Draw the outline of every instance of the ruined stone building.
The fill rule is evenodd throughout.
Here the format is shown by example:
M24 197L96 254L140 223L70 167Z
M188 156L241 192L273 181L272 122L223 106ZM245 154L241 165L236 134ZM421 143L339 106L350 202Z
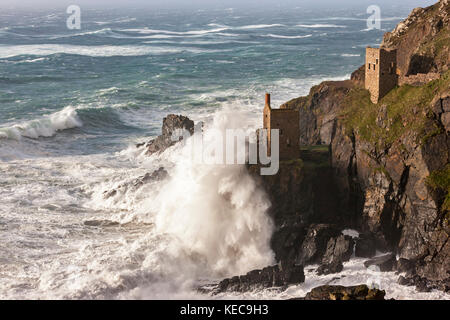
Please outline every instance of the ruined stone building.
M291 109L272 109L270 105L270 94L266 93L265 104L263 115L263 128L267 130L267 142L268 154L270 157L271 153L270 147L271 145L271 138L270 129L279 129L279 160L285 160L299 158L300 154L299 139L300 139L299 120L299 111Z
M388 50L384 49L367 47L366 52L365 79L365 88L370 91L371 97L371 102L376 103L398 84L397 65L397 50Z

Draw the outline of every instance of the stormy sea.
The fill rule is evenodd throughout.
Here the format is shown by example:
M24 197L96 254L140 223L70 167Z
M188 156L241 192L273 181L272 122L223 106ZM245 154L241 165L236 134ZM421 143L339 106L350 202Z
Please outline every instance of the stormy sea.
M274 255L269 245L274 225L267 213L270 204L266 196L251 177L243 173L241 166L203 166L191 161L186 149L178 145L158 155L146 156L144 148L135 146L160 134L162 120L168 113L188 115L194 121L204 121L206 129L242 128L255 129L261 126L264 92L271 92L274 107L308 93L310 88L324 80L345 79L364 62L365 47L379 45L383 35L408 15L412 8L396 2L382 10L381 29L368 30L366 7L288 7L143 9L139 8L82 8L81 29L67 29L65 8L1 10L0 18L0 299L129 299L196 298L283 299L302 296L312 288L322 284L358 285L375 279L390 299L449 299L443 292L418 293L411 287L397 285L395 272L373 274L364 267L362 258L352 258L338 275L318 276L307 266L305 283L282 290L269 290L212 296L196 291L197 286L274 264ZM132 183L138 178L161 167L167 168L168 178L141 185Z

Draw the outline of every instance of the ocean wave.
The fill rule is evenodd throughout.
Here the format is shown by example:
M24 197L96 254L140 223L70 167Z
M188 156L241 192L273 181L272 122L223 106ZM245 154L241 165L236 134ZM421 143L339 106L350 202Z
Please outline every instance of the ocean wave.
M230 26L215 24L211 24L207 25L214 28L210 29L197 30L183 31L174 31L157 29L141 28L133 28L116 30L122 32L129 32L141 34L163 35L180 36L205 35L213 33L217 34L229 30L244 30L261 29L279 27L285 27L285 25L279 24L262 24L254 25L234 26Z
M278 38L283 39L299 39L312 37L312 34L305 35L301 36L288 36L282 35L270 34L266 34L268 35L264 35L264 37Z
M132 22L138 20L135 18L123 18L125 19L121 19L110 21L95 21L92 23L99 25L105 25L117 23L123 23Z
M313 19L311 20L320 21L367 21L367 18L347 17L330 17L326 18L321 18ZM392 17L386 17L379 19L382 21L395 21L399 20L400 21L405 19L407 17L403 17L396 16Z
M42 37L47 38L53 40L63 38L67 38L83 36L89 35L102 34L106 34L111 33L113 32L111 28L104 28L102 29L89 31L77 33L68 34L60 35L55 35L49 36L51 35L44 35L40 37Z
M22 55L44 56L56 54L69 54L85 56L98 57L129 56L141 56L155 54L171 54L184 52L197 53L211 52L209 51L218 52L213 50L184 47L186 48L161 47L140 45L132 46L114 46L110 45L96 46L82 46L72 45L50 44L43 44L39 45L24 45L0 46L0 59L9 58Z
M109 88L101 89L97 91L99 95L100 96L104 96L118 93L123 90L122 89L115 87L111 87Z
M358 54L341 54L342 57L359 57L362 55Z
M11 64L31 63L39 62L48 60L47 58L41 57L43 58L27 59L15 61L2 60L1 62L3 62ZM7 78L4 78L0 77L0 81L1 83L2 79L4 80Z
M210 33L215 33L231 29L228 27L220 27L218 28L202 30L181 31L176 31L162 30L154 29L142 28L122 29L118 31L127 32L132 32L142 34L156 34L177 35L204 35Z
M75 108L70 106L60 111L54 113L41 119L33 120L19 124L15 124L4 128L0 128L0 138L6 139L19 140L23 137L26 137L36 139L40 137L50 137L56 134L57 131L61 131L63 130L83 126L82 122L79 118Z
M232 29L242 30L257 29L261 29L279 27L285 27L285 25L279 24L260 24L256 25L249 25L237 27L233 27Z
M347 28L347 26L331 24L314 24L310 25L302 24L298 24L297 27L308 28Z

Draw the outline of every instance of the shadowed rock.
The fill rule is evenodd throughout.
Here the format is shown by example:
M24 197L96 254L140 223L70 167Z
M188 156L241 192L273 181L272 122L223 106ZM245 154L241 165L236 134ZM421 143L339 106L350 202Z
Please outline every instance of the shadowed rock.
M251 291L257 289L261 289L275 287L280 287L293 284L298 284L304 282L305 278L304 273L303 266L283 266L282 263L278 265L267 267L261 270L254 270L247 273L246 275L238 276L222 280L213 291L214 294L229 291L242 292Z
M368 260L364 262L364 266L368 269L371 265L372 266L378 267L380 271L385 272L392 271L396 265L396 258L395 254L391 253L385 255Z
M360 235L360 236L357 240L356 238L355 253L355 257L372 258L376 253L376 244L375 242L370 236L366 235Z
M341 272L343 270L343 266L342 262L349 261L353 253L354 244L354 240L349 236L343 235L339 235L341 236L331 238L328 240L327 247L322 259L322 263L317 272L319 275L335 273Z
M384 290L370 289L365 285L351 286L349 287L324 285L313 289L305 296L304 300L384 300L385 292Z
M338 237L341 232L335 227L331 225L325 224L314 224L309 227L307 234L303 243L299 254L298 263L303 265L317 263L321 262L326 251L329 240L334 237Z

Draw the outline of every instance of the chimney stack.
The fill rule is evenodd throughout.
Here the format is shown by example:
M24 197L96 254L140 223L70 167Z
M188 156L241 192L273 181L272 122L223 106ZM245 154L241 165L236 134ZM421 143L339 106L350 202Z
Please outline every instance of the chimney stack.
M269 106L270 108L270 94L268 93L266 93L265 98L265 105Z

